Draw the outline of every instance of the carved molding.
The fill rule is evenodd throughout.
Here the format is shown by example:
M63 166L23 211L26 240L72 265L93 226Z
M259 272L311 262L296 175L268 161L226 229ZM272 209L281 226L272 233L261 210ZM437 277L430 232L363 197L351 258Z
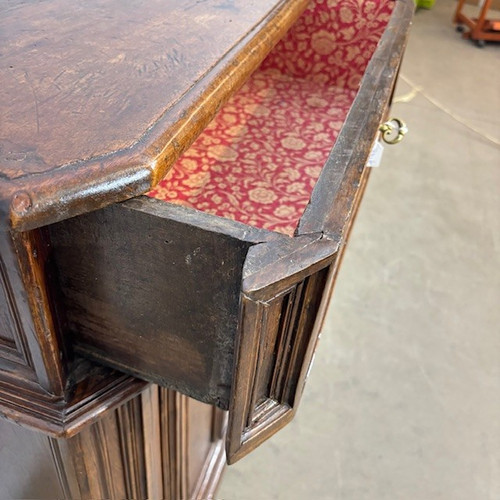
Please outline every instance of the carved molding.
M317 256L318 245L325 245L325 253L315 262L309 262L307 258L302 259L303 267L277 281L266 283L266 272L258 271L247 279L241 298L241 326L238 337L235 377L229 417L228 438L226 448L228 463L233 463L248 453L291 420L296 410L317 342L332 284L332 264L335 260L337 246L331 242L313 238L304 241L305 245L297 250L294 256L310 254Z
M142 391L149 383L94 364L82 359L74 367L68 379L75 379L68 394L66 399L55 397L41 390L37 383L24 380L20 382L14 379L14 383L7 382L4 376L0 381L0 415L24 426L36 430L42 431L52 437L69 437L76 434L84 427L95 421L108 411L122 404Z
M204 465L197 479L193 491L189 491L188 479L191 463L188 450L188 440L197 439L196 430L187 426L190 399L173 391L150 385L142 393L67 440L49 438L52 455L57 471L60 484L66 498L99 499L122 499L206 500L212 497L218 484L225 464L222 435L217 431L214 441L208 447ZM214 412L210 421L204 422L205 426L218 425Z
M25 334L24 335L19 313L14 296L14 292L7 273L4 261L0 254L0 291L3 295L3 300L0 296L0 313L3 319L1 324L4 328L8 328L8 332L0 331L0 357L29 367L33 369L33 363L29 351Z

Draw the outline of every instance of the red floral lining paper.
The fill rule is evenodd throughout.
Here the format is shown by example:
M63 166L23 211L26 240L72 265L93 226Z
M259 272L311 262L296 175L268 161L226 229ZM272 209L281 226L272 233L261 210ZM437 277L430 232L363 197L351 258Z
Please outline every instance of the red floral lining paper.
M363 0L325 1L317 0L304 14L237 94L231 98L203 133L176 163L170 172L148 195L153 197L252 225L292 235L306 206L315 183L347 115L365 69L390 16L392 1L376 2Z
M357 91L367 65L388 22L394 6L394 0L315 0L308 8L262 64L261 68L274 67L284 73L300 78L310 79L316 82Z

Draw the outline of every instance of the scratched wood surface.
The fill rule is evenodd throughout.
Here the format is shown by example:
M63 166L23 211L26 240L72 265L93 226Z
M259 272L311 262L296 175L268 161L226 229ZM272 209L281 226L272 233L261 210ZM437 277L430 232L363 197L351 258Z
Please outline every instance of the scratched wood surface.
M0 2L0 162L0 196L13 226L22 229L32 228L96 208L144 192L161 179L178 155L188 147L224 102L255 68L307 5L305 0L205 0L151 0L147 2L90 0L76 3L64 0Z

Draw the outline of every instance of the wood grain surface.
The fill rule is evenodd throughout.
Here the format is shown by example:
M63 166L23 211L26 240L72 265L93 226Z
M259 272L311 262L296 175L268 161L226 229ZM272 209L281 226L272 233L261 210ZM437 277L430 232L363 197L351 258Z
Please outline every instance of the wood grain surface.
M96 485L88 488L88 496L148 490L156 497L168 490L173 499L192 490L204 498L213 481L195 477L218 477L222 465L220 440L208 440L209 428L198 429L206 447L197 455L191 450L192 477L185 475L188 425L185 417L164 422L167 411L187 415L185 397L152 388L138 407L119 414L122 423L141 417L149 436L165 428L177 441L145 446L146 470L134 470L136 445L130 441L130 468L124 483L115 488L106 460L118 455L117 448L102 450L99 443L107 423L98 419L137 395L147 384L91 364L75 366L70 347L74 340L80 352L231 410L228 450L230 462L243 456L291 418L301 392L338 266L367 178L366 159L389 102L405 42L413 5L412 0L397 0L394 15L363 80L358 96L318 182L294 238L280 237L215 217L138 199L107 207L150 189L199 134L230 95L236 91L302 11L306 0L152 1L147 3L92 0L75 5L63 0L2 2L0 21L0 278L5 299L0 309L0 321L6 328L0 336L0 411L8 418L78 444L77 431L96 449L78 463L104 461ZM174 485L168 487L158 465L170 461ZM115 445L123 439L113 422L109 432ZM190 413L193 420L210 413L207 408ZM247 309L238 311L240 292ZM69 455L78 455L79 444Z
M255 244L285 236L249 227L239 223L146 197L135 199L53 225L50 229L53 257L60 274L61 299L67 321L67 334L78 351L100 362L177 390L205 402L228 408L233 362L233 352L239 313L239 299L244 261L249 248Z
M159 181L182 151L186 149L211 119L225 100L242 84L307 5L305 0L278 1L210 0L202 2L191 0L152 0L147 3L93 0L76 4L65 0L50 0L43 2L26 1L3 2L0 6L0 89L0 182L0 196L14 226L26 229L65 218L145 192Z
M212 496L223 471L224 457L220 411L174 392L151 385L117 408L113 409L74 436L64 439L45 435L0 419L1 446L0 451L0 498L67 499L127 499L206 500Z
M409 28L415 7L413 2L406 0L397 0L388 25L368 66L361 82L360 88L345 122L312 193L310 201L301 218L297 230L298 235L320 232L342 240L346 235L357 206L356 198L363 192L361 188L368 169L366 165L373 143L378 139L378 128L385 120L409 33Z

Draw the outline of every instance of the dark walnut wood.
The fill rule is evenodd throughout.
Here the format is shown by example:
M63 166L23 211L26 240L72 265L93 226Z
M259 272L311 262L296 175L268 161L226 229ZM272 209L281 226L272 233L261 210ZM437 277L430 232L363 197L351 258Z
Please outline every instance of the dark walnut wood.
M175 389L203 401L228 410L232 377L235 335L238 326L239 300L244 262L249 246L274 238L278 235L145 197L124 203L53 225L50 229L53 253L60 276L60 286L67 323L78 351L123 370Z
M308 235L291 238L143 197L53 225L50 232L54 260L61 275L60 284L67 323L77 352L124 371L180 391L190 396L231 411L227 453L231 462L242 456L289 421L296 408L322 321L319 311L323 298L330 297L326 285L329 268L337 253L338 243L320 235Z
M0 8L1 77L0 165L1 171L0 197L4 214L16 229L28 229L59 220L146 192L162 178L178 156L192 143L225 101L245 80L287 30L306 6L307 0L253 1L232 1L156 0L135 6L117 1L105 2L92 1L76 6L64 0L51 0L41 4L34 2L3 3Z
M190 499L205 500L213 495L224 466L224 452L222 436L224 421L219 410L190 399L172 391L150 386L124 404L108 412L104 416L69 439L57 438L23 428L5 420L0 420L0 431L2 438L0 453L1 473L0 498L73 499L143 499L150 498L172 500Z

